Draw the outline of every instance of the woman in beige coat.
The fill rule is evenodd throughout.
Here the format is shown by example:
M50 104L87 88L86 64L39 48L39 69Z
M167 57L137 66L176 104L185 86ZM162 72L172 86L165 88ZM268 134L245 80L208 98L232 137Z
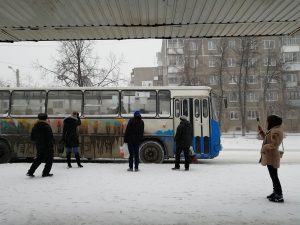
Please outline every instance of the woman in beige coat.
M283 139L282 120L281 118L275 115L270 115L267 119L267 132L264 132L259 125L258 128L259 133L264 140L262 145L260 162L263 166L267 166L273 185L273 193L266 197L271 201L276 202L284 202L281 185L278 176L278 171L277 171L280 166L280 159L282 156L278 149L281 144Z

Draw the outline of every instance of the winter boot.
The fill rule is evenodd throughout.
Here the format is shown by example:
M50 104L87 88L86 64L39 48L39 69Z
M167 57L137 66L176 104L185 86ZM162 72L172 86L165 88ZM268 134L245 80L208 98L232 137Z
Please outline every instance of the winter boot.
M75 155L76 161L78 165L78 167L83 167L80 162L80 157L78 153L76 154Z
M270 199L274 197L275 193L274 192L272 193L266 197L268 198L266 199Z
M275 193L273 197L268 200L270 201L279 203L283 203L284 201L283 196L281 195L279 195Z
M68 168L72 168L71 161L71 152L69 152L68 154L67 152L66 158L67 156L67 160Z

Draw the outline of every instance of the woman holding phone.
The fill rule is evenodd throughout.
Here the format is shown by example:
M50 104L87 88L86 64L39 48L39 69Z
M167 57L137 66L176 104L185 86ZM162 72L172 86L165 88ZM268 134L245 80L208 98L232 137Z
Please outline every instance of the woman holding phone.
M265 132L259 124L258 127L258 131L260 136L264 139L261 150L261 155L260 162L262 166L267 166L273 185L273 190L272 194L268 195L267 197L270 201L275 202L284 202L282 191L281 184L278 177L278 169L280 166L280 159L282 156L279 151L279 147L281 144L283 139L282 120L279 116L273 115L267 116L267 131Z

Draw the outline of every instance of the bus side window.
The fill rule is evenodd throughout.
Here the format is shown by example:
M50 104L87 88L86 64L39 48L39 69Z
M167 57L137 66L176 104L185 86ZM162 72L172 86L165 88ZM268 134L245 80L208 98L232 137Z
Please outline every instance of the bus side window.
M200 100L199 99L195 99L194 107L195 115L196 118L199 118L200 114L201 110L200 112Z
M177 98L175 101L175 117L178 117L176 118L180 117L180 102Z
M209 112L208 109L209 111L208 106L208 100L207 99L203 99L203 116L204 118L208 117Z

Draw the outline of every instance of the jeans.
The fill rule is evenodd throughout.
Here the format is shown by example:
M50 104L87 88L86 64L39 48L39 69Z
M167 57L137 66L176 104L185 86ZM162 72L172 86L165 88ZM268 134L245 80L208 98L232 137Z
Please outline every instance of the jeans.
M133 169L133 162L134 160L135 168L136 169L138 169L139 165L139 145L137 144L129 144L128 142L129 158L129 168Z
M275 168L271 165L267 165L268 170L271 178L272 180L273 185L273 189L274 193L279 194L277 195L282 195L282 190L280 182L278 176L277 168Z
M79 152L79 147L75 147L71 148L70 147L66 147L66 153L69 154L67 153L72 153L72 149L74 153L74 154L78 154Z

